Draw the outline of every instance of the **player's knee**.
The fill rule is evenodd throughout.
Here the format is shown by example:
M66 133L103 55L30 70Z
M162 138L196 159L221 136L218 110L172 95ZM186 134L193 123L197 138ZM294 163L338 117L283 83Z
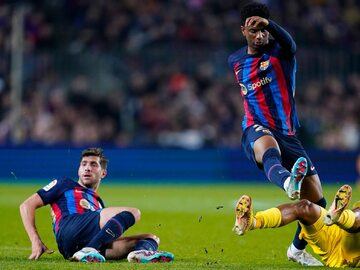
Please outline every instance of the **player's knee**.
M307 214L311 212L314 207L314 204L308 200L307 199L303 199L296 203L296 208L297 216L299 217L303 217L307 215Z
M130 211L134 217L135 218L135 222L138 222L140 220L141 216L141 211L139 209L135 208L131 208Z

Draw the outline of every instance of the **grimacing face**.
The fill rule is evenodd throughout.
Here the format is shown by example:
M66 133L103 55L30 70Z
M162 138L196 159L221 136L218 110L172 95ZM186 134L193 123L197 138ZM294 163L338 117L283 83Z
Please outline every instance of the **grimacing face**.
M79 184L88 188L92 188L92 189L96 190L100 183L101 179L103 179L106 175L107 171L101 167L100 162L100 157L96 156L86 156L81 159L78 171L79 180Z
M263 47L269 43L269 32L262 27L245 26L241 26L241 29L242 33L246 39L250 52L248 53L255 53L259 51Z

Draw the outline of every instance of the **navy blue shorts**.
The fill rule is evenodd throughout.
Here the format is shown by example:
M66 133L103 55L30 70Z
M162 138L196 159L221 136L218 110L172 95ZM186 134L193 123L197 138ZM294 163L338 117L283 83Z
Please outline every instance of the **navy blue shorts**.
M86 246L101 229L99 224L100 218L100 211L94 211L90 212L87 212L83 214L72 214L65 217L60 221L60 228L56 236L56 239L60 253L62 254L65 259L71 258L73 254L81 249ZM100 251L104 256L105 249Z
M277 142L279 146L281 152L282 164L287 170L291 171L293 165L298 158L303 157L307 158L308 165L308 169L307 176L318 174L311 160L307 154L301 143L295 135L285 135L279 132L260 125L253 125L246 128L243 134L242 138L241 145L248 159L249 159L255 163L259 169L263 169L263 165L256 162L255 154L253 148L254 144L256 140L263 136L268 135L272 136Z

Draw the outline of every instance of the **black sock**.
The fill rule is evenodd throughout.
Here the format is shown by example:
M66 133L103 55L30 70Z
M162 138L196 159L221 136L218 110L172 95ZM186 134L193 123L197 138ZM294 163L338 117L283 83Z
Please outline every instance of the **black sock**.
M125 211L118 214L111 218L89 243L87 246L92 247L98 250L104 245L112 242L121 236L124 232L127 229L135 223L135 218L132 213L128 212L129 211Z
M287 169L282 166L281 162L281 158L280 154L278 150L274 148L269 148L264 154L262 160L265 174L270 181L278 186L283 189L284 189L284 183L286 179L290 176L290 173Z
M148 238L141 240L137 242L136 247L135 245L134 250L141 250L156 251L158 247L158 243L153 239L151 238Z

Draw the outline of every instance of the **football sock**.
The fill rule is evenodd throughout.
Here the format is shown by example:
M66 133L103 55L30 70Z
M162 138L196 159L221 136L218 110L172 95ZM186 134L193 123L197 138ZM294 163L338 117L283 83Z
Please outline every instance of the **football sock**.
M150 238L146 238L146 239L141 240L137 242L135 248L134 246L134 250L141 250L156 251L158 248L158 244L154 239Z
M355 222L356 218L355 213L352 211L346 208L340 216L337 222L336 222L338 226L344 229L348 229L352 228Z
M109 220L104 226L87 245L87 247L92 247L98 250L103 246L117 239L123 234L125 230L132 226L135 222L135 218L132 213L128 212L127 210L116 215Z
M255 215L255 220L256 218L255 224L255 228L272 228L279 227L281 223L281 211L277 208L271 208L266 210L257 212Z
M290 177L290 173L287 169L282 166L281 162L281 158L280 154L278 150L274 148L269 148L264 154L262 160L265 174L270 181L278 186L283 189L284 189L284 183L287 178Z
M322 198L317 202L315 203L318 205L322 207L322 208L326 208L327 203L325 198L324 197Z
M304 240L299 238L300 233L301 231L301 227L299 223L297 229L297 230L294 237L293 241L293 245L299 250L304 250L306 248L307 242ZM325 199L323 196L316 204L324 208L326 208L326 204L327 204Z
M304 250L307 244L308 243L304 240L299 238L300 233L302 228L301 227L299 223L298 224L297 228L292 244L299 250Z

